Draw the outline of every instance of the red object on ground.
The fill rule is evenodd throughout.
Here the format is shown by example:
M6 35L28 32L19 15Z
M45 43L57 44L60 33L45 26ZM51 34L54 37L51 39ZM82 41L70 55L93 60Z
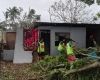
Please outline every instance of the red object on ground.
M76 60L76 59L75 55L68 55L67 60L68 58L68 62L72 62Z

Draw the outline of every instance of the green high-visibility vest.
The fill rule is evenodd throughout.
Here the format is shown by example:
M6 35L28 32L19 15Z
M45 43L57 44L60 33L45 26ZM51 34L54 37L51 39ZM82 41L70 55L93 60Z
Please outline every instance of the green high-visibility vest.
M62 46L59 42L58 51L62 51L63 49L63 44Z
M65 47L64 43L61 43L61 41L58 46L58 51L64 51L65 49L65 48L64 45Z
M68 42L66 47L67 55L71 55L74 54L72 46L72 45L69 41L69 44Z
M44 42L40 43L42 42L39 42L39 46L38 47L37 52L40 53L45 51L44 46Z

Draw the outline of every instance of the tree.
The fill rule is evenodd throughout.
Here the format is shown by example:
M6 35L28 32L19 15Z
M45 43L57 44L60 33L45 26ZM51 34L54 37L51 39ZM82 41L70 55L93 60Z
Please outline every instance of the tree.
M100 0L99 1L97 0L88 0L89 1L93 1L93 4L86 8L87 13L88 11L88 15L86 15L85 23L86 22L99 24L97 23L100 23L100 15L99 17L100 11L100 5L98 4L100 1ZM86 1L87 4L87 0ZM88 17L87 18L87 16L88 16ZM89 22L89 20L90 20L90 21Z
M84 2L89 5L90 5L94 3L94 0L79 0L83 2Z
M3 13L5 17L5 21L2 23L4 23L4 27L8 28L6 27L8 27L12 29L16 28L16 24L20 21L19 20L21 13L23 10L20 6L18 9L15 5L14 7L11 8L10 6L8 9L7 8L5 12L3 12Z
M14 6L15 7L7 9L6 13L8 14L8 18L9 18L11 22L12 20L12 24L13 23L18 19L20 15L23 10L23 9L19 7L20 8L18 8Z
M34 23L33 22L41 20L40 19L40 15L38 15L36 14L34 9L29 9L28 15L26 12L23 16L21 22L21 26L23 26L30 27L34 25Z
M25 26L29 27L29 26L33 25L34 20L38 21L39 19L40 21L40 15L35 14L35 10L33 9L29 9L28 15L25 11L24 16L22 13L23 9L21 7L17 8L15 5L13 8L8 8L4 13L3 11L5 18L5 23L4 21L5 25L5 26L14 27L12 28L16 27L16 24L20 24L19 25L20 26ZM17 26L18 26L18 25L17 25Z
M29 9L28 18L29 19L30 19L34 18L35 12L35 10L33 9Z
M100 13L97 13L98 18L100 18Z
M82 12L82 9L83 11L86 6L86 4L77 0L61 0L57 2L54 2L54 4L50 6L49 11L50 16L50 20L53 21L58 22L56 21L64 22L68 22L75 23L82 22L81 19L82 15L87 13Z
M33 9L29 9L29 14L28 12L27 19L29 19L32 23L35 19L36 21L40 20L40 15L35 14L35 10Z
M4 12L3 12L5 19L7 22L8 16L8 11Z
M93 18L95 23L100 24L100 12L99 12L93 17L95 18Z
M90 5L94 3L94 0L79 0L85 2L86 4ZM100 0L97 0L97 3L100 4Z

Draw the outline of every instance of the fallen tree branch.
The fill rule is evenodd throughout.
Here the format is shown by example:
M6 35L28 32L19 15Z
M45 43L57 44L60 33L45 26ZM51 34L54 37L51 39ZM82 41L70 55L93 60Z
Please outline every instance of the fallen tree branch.
M60 64L52 68L53 69L65 68L67 66L64 64Z
M96 56L88 55L90 54L85 54L77 50L75 50L76 52L84 56L91 57L93 57L97 59L100 59L100 57Z
M46 72L48 69L50 65L48 63L47 67L44 68L40 63L39 66L40 67L42 71Z
M73 69L66 72L65 75L66 76L70 74L83 71L89 69L97 67L100 67L100 62L95 62L92 64L79 69Z

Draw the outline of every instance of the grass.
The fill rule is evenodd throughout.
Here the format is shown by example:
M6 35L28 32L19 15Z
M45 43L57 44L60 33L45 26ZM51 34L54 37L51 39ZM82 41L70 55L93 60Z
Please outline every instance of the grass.
M2 61L0 63L1 70L0 71L0 80L27 80L31 79L36 80L37 76L38 78L39 73L31 70L31 68L32 64L13 64L12 62L8 62Z

